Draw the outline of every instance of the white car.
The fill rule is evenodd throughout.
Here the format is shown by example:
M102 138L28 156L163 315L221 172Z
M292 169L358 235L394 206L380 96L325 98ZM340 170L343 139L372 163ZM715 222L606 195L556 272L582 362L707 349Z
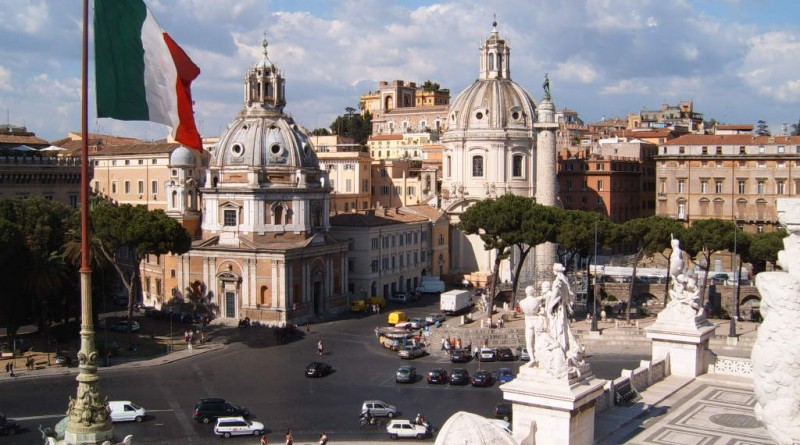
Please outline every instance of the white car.
M237 417L222 417L218 418L214 430L214 434L228 438L234 435L251 435L260 436L264 430L264 426L262 423L245 419L244 417L239 416Z
M530 356L529 352L526 347L521 346L517 348L517 354L520 358L521 361L530 361Z
M110 415L112 422L120 422L129 421L142 422L146 416L146 410L130 401L110 401L108 404L110 411Z
M496 359L496 355L495 350L490 348L484 347L479 350L478 359L478 360L482 362L487 361L495 361Z
M409 319L410 328L414 330L421 329L427 326L428 324L425 319L418 317L414 318Z
M399 438L411 438L424 439L428 434L427 429L421 425L414 424L409 420L391 420L386 429L391 439L395 440Z

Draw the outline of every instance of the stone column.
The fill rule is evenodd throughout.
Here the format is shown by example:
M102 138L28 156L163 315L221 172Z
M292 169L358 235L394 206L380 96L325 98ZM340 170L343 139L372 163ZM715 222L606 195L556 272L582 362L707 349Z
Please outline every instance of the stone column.
M537 122L533 123L537 134L536 143L536 176L535 199L538 204L549 206L558 206L558 187L556 167L557 163L556 132L559 124L555 121L555 107L550 98L549 92L545 92L541 102L537 108ZM557 245L552 243L545 243L535 247L536 271L536 282L551 278L548 270L552 264L557 261Z

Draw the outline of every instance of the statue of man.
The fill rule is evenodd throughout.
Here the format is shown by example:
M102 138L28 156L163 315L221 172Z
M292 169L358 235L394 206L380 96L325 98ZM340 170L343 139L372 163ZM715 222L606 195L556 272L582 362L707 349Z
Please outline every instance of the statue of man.
M535 288L532 286L527 286L525 290L526 297L519 302L520 309L525 316L525 336L526 346L530 359L526 366L530 367L534 367L536 363L536 359L534 349L536 335L545 329L544 317L541 310L547 298L550 288L550 282L546 281L541 283L541 292L539 296L535 296Z
M553 337L560 347L567 360L576 364L582 360L582 348L576 341L570 329L569 324L570 318L573 312L572 305L574 295L567 278L564 273L566 269L560 262L553 265L553 271L555 276L552 288L548 296L546 310L548 321L549 333Z

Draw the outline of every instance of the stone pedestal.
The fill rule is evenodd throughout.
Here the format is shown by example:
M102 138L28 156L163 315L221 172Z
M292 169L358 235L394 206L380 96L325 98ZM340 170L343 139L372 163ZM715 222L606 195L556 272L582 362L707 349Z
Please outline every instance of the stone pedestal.
M695 377L706 372L707 368L706 357L709 339L713 334L716 328L704 316L684 317L666 312L661 312L655 323L645 329L647 337L652 340L652 360L658 360L669 355L670 374L683 377Z
M534 443L538 445L592 445L594 437L595 401L602 393L606 381L594 378L588 365L584 365L580 370L582 374L572 373L569 378L558 379L548 374L544 369L522 366L518 375L514 380L501 386L505 399L513 402L513 434L516 441L521 444Z

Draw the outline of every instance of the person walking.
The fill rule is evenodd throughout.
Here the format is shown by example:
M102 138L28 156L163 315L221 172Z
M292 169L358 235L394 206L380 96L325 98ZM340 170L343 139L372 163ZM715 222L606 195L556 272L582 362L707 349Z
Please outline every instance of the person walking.
M322 356L324 352L324 350L322 340L319 340L317 344L317 351L319 356Z
M288 429L286 435L286 440L285 445L293 445L294 441L293 443L292 429Z
M260 445L268 445L268 440L266 434L262 434L260 440Z
M327 445L328 441L328 437L326 433L324 431L320 436L319 445Z

